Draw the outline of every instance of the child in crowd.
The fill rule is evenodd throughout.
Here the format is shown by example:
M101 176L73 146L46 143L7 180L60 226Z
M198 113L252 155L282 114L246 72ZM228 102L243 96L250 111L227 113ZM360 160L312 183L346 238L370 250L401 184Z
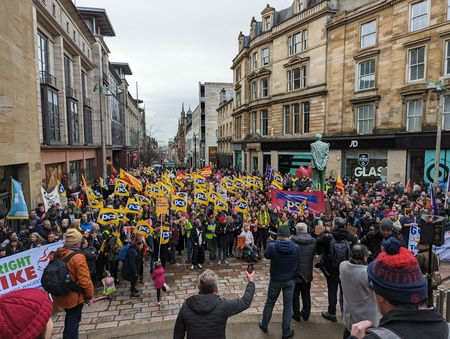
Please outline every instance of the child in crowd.
M167 292L169 288L166 282L165 273L164 269L160 260L157 260L154 265L154 269L152 273L152 278L154 282L156 290L157 290L157 300L156 304L160 307L161 295L161 289L163 292Z

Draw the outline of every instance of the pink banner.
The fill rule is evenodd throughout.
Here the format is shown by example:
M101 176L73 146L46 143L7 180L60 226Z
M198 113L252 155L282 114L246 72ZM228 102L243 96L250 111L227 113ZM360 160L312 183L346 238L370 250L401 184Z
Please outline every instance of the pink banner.
M272 187L271 191L271 195L272 207L277 207L281 211L287 205L289 212L294 213L302 213L307 214L310 210L316 215L322 212L325 212L324 193L323 191L307 192L302 192L281 190Z

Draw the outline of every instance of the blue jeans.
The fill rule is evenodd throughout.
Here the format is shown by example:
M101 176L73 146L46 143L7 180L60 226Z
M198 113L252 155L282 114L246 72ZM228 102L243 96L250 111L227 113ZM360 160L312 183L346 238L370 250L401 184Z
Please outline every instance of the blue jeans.
M66 314L64 324L63 338L66 339L77 339L78 337L79 325L81 320L81 316L83 307L83 303L80 304L70 309L65 309Z
M270 279L268 290L267 299L264 307L263 314L261 322L262 327L267 328L270 321L275 303L277 300L281 291L283 291L283 303L282 326L282 335L286 336L290 335L291 331L290 325L292 314L292 304L295 285L295 281L293 279L285 282L277 282Z
M227 260L227 254L226 256L227 250L227 248L225 247L219 247L218 250L218 260L224 261Z

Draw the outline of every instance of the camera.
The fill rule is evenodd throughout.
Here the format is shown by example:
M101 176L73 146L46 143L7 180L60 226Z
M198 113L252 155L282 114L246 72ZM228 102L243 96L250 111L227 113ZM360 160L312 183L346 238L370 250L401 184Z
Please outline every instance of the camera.
M321 270L325 277L330 277L330 273L327 270L323 264L323 262L321 261L317 263L313 266L316 268L319 268Z
M274 240L278 239L277 238L277 233L273 231L269 230L268 233L270 237Z

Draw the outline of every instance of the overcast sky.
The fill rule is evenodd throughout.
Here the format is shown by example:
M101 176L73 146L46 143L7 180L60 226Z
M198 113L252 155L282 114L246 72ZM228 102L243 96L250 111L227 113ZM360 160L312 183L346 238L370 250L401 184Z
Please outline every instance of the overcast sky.
M147 131L163 145L167 145L168 139L175 136L183 101L187 112L190 106L193 111L198 104L198 82L232 82L231 64L238 51L238 36L241 31L245 35L249 35L251 18L261 21L261 13L268 3L278 11L291 6L294 0L230 0L226 1L210 0L128 0L72 0L77 6L86 7L105 8L116 35L105 40L111 52L110 62L127 62L134 74L127 77L132 95L136 98L136 81L138 85L138 97L144 101L146 114Z

